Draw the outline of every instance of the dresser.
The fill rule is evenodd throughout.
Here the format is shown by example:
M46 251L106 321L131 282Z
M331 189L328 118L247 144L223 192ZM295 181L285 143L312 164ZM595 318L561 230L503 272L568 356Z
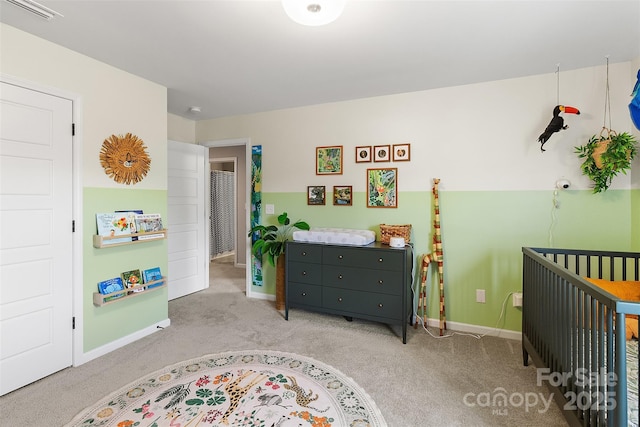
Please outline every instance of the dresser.
M358 318L390 324L398 324L402 326L402 341L406 344L407 323L413 321L411 300L412 272L412 247L394 248L375 242L366 246L355 246L294 242L286 242L285 257L285 270L286 296L285 319L288 320L289 308L297 308L344 316L349 320Z

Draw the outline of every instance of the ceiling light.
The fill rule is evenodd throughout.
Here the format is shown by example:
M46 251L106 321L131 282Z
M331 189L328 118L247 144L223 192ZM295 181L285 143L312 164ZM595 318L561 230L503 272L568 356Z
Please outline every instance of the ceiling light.
M199 113L201 112L201 108L196 106L193 106L189 108L189 112L194 113Z
M294 21L300 24L310 26L319 26L329 24L338 18L341 14L344 8L345 0L282 0L282 4L287 15Z
M32 0L4 0L9 3L14 5L47 20L51 20L55 16L65 17L62 14L49 8L42 5Z

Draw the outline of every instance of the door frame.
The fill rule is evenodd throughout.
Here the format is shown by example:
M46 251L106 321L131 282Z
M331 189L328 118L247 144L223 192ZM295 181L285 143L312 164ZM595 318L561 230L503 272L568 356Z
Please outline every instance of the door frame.
M238 192L237 191L238 185L237 181L238 159L237 157L227 157L213 158L209 157L209 166L210 164L209 172L214 171L211 168L211 163L233 162L234 166L233 186L234 190L234 198L236 202L233 209L234 211L234 218L237 218L237 209L238 203L237 196ZM238 259L239 255L237 249L237 240L236 242L234 252L234 266L239 266ZM238 237L238 221L234 219L234 237ZM209 215L209 223L211 223L211 218ZM208 195L211 196L211 188ZM211 207L208 212L211 213ZM209 232L211 235L211 226ZM209 204L212 202L209 200ZM210 254L209 252L209 260L210 258Z
M252 146L250 138L237 138L235 139L213 140L200 142L197 144L210 148L245 145L245 224L246 230L250 230L251 178L251 154ZM252 289L252 279L250 258L251 256L251 247L249 237L246 237L245 266L246 276L245 290L246 296L250 298L267 298L270 296L260 293L254 293ZM210 248L207 248L207 257L209 257ZM235 259L238 260L237 254Z
M0 73L0 81L30 90L72 101L72 120L75 129L72 139L72 213L75 229L72 238L72 271L71 275L72 287L72 316L75 326L72 331L72 366L79 366L87 361L84 351L83 338L83 249L83 226L82 165L83 128L82 124L83 98L80 94L9 75L4 73Z

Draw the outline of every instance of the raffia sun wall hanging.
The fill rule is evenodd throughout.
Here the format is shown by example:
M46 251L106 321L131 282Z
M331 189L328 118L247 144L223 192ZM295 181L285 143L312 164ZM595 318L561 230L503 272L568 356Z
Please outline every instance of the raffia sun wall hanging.
M103 142L100 154L100 162L106 174L117 182L129 185L138 183L145 177L150 168L151 160L146 151L146 147L143 141L135 135L128 133L124 136L120 136L112 135Z

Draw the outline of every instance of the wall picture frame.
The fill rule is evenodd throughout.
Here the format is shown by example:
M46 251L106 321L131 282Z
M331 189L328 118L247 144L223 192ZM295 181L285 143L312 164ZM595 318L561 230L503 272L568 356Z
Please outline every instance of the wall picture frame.
M410 161L410 146L409 142L404 144L394 144L392 150L392 156L394 162L399 161Z
M365 163L370 162L372 161L371 150L371 146L357 146L355 152L355 159L356 163Z
M307 201L308 205L326 205L326 186L307 186Z
M379 168L377 169L367 169L367 208L397 208L398 204L398 177L397 168Z
M333 186L333 205L338 206L352 206L352 186Z
M388 162L391 160L390 145L381 145L377 146L373 146L373 158L374 162Z
M330 146L316 147L316 175L339 174L343 174L343 146Z

